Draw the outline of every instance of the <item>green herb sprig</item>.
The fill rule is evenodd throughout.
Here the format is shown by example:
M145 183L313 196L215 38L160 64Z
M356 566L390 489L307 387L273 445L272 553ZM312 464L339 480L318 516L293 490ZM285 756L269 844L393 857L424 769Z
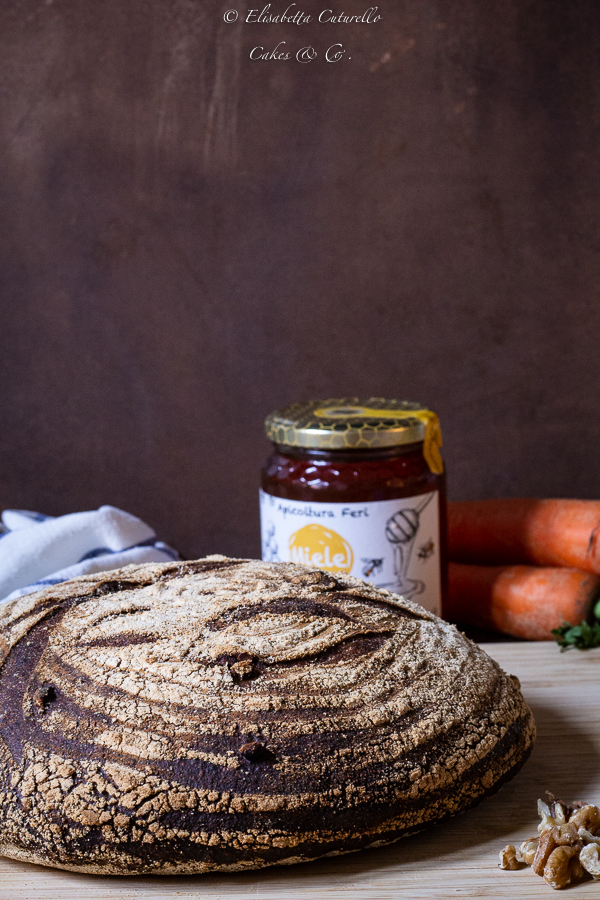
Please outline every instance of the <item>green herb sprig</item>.
M600 646L600 600L595 605L593 612L594 620L592 623L584 622L578 625L573 626L569 623L565 622L558 628L551 630L562 652L573 647L577 649L588 649L594 647Z

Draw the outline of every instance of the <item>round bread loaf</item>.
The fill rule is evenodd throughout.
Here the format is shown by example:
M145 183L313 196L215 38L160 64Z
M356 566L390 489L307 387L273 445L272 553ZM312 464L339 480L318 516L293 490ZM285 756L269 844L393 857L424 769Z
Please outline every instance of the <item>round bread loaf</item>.
M288 564L211 557L195 562L137 566L72 580L0 607L2 667L0 671L0 853L16 859L94 874L189 873L243 869L308 860L390 842L474 805L516 773L528 755L534 739L534 723L515 678L508 677L493 660L451 626L409 601L349 577Z

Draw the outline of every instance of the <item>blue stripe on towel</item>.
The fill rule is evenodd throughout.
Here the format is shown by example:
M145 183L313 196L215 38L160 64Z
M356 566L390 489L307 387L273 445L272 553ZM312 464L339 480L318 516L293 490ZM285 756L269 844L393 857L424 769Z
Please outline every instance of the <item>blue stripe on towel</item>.
M101 555L111 555L117 553L123 553L139 547L151 546L155 546L156 535L154 535L145 541L141 542L116 550L106 547L94 548L88 552L78 560L78 563L94 558Z
M101 555L110 554L117 552L124 552L122 551L114 551L109 548L105 547L99 547L101 548L96 548L90 551L81 557L78 561L78 564L86 560L94 558Z
M17 509L12 509L8 510L22 516L28 518L37 523L41 523L46 521L55 517L43 514L33 511Z
M163 542L156 540L156 534L154 536L146 540L119 550L113 550L107 547L96 548L89 551L78 560L77 564L87 560L95 558L102 555L113 555L117 553L123 553L135 549L146 547L152 547L164 553L172 559L179 560L179 554L172 548Z
M178 552L163 542L158 541L151 545L157 549L163 552L172 558L172 560L176 561L180 559Z

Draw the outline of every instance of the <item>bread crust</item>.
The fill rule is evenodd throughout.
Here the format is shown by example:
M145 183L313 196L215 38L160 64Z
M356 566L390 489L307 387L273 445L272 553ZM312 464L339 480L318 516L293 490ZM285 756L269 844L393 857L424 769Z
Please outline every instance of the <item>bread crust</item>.
M515 680L463 635L416 604L352 578L299 566L214 557L194 562L136 566L66 582L0 607L0 853L13 858L80 872L110 874L182 874L240 870L298 862L388 843L471 807L495 791L522 766L536 736L532 717Z

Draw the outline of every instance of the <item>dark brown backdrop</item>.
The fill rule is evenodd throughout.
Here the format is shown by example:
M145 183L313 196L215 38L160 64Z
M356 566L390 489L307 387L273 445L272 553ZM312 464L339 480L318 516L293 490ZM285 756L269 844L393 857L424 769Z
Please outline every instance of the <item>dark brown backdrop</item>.
M297 399L354 393L417 399L437 409L443 423L451 496L600 495L598 158L600 10L597 0L379 0L384 20L376 25L265 26L223 23L223 10L250 5L232 0L3 0L0 8L0 271L2 282L0 504L60 513L112 503L140 515L187 556L210 552L258 555L257 472L267 449L261 421L272 408ZM282 39L292 51L311 42L319 52L339 40L352 58L333 64L249 60L252 46L273 47ZM306 0L299 9L362 12L368 3Z

